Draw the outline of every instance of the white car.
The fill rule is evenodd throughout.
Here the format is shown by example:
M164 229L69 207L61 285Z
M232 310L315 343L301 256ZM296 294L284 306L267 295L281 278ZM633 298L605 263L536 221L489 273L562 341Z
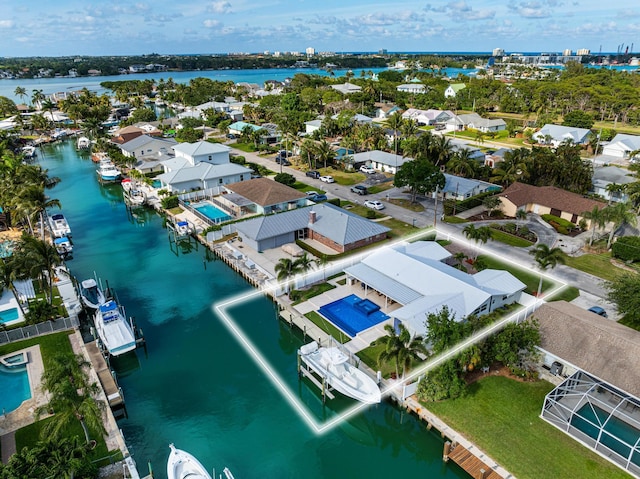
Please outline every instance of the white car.
M329 175L324 175L326 176L320 176L320 180L327 183L334 183L335 181L333 177Z
M361 173L362 172L368 174L372 174L376 172L371 166L366 165L362 165L359 169Z
M384 204L381 202L377 200L368 200L364 201L364 206L373 209L377 210L381 210L385 208Z

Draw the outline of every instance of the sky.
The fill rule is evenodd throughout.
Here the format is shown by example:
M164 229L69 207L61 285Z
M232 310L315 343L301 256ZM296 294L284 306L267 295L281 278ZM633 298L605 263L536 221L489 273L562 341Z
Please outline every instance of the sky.
M587 48L593 52L617 52L620 44L632 51L640 51L640 2L629 0L535 0L531 1L513 0L428 0L424 2L353 0L133 0L129 1L117 0L0 0L0 57L41 56L168 54L295 51L304 52L308 46L318 51L346 52L387 50L391 52L488 52L500 47L509 52L557 52Z

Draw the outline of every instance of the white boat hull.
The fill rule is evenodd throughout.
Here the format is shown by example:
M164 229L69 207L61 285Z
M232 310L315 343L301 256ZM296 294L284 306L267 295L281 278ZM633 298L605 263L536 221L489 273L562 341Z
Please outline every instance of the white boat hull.
M71 230L69 225L64 215L60 213L56 213L48 217L49 224L52 235L56 238L67 237L71 237Z
M80 287L81 297L84 304L89 308L96 310L103 304L106 302L106 298L102 290L94 279L88 279L81 282Z
M170 444L171 451L167 463L167 475L168 479L212 479L212 477L198 460L192 455L182 450L175 448L173 444Z
M109 300L98 307L94 319L95 326L100 339L111 356L118 356L126 353L135 350L136 346L135 336L120 307L113 300Z
M302 362L326 380L331 387L344 395L368 404L375 404L381 402L381 392L375 381L365 373L349 363L347 356L336 347L319 347L315 341L300 348L299 352Z

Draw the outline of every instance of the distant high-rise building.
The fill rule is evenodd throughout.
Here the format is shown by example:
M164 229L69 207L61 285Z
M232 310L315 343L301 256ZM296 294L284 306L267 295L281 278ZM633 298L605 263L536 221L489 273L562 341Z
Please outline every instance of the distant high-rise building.
M505 55L505 50L501 48L495 48L492 53L492 56L496 57Z
M563 51L563 56L572 56L573 54L572 50L570 49L566 49L564 50Z
M315 49L312 47L307 47L305 51L307 56L314 56L315 54Z
M590 49L578 49L576 53L576 54L580 56L585 55L590 55Z
M388 49L381 49L377 52L381 55L386 55L388 53L387 50Z
M275 51L273 54L274 57L279 57L281 56L281 52L279 51Z

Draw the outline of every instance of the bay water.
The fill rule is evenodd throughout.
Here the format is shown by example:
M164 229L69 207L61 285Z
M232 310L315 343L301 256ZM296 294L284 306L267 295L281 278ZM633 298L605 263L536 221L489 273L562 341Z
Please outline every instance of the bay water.
M160 215L148 209L133 214L126 209L119 185L100 186L90 156L76 152L73 139L39 148L37 161L53 175L63 180L47 194L59 200L72 229L75 257L67 263L71 272L79 281L96 275L116 290L119 299L144 333L148 348L111 361L124 392L129 417L118 421L141 474L151 465L156 478L164 479L170 443L195 455L206 466L219 472L227 465L237 478L314 478L467 477L456 465L442 463L443 440L436 431L428 431L425 424L387 402L372 406L321 436L313 432L211 309L213 303L253 289L224 263L213 258L203 245L172 245ZM319 420L330 418L351 403L343 397L322 405L319 391L305 381L299 381L296 370L296 351L304 340L299 332L277 319L277 311L272 300L261 296L232 308L233 317L257 346L295 394Z

